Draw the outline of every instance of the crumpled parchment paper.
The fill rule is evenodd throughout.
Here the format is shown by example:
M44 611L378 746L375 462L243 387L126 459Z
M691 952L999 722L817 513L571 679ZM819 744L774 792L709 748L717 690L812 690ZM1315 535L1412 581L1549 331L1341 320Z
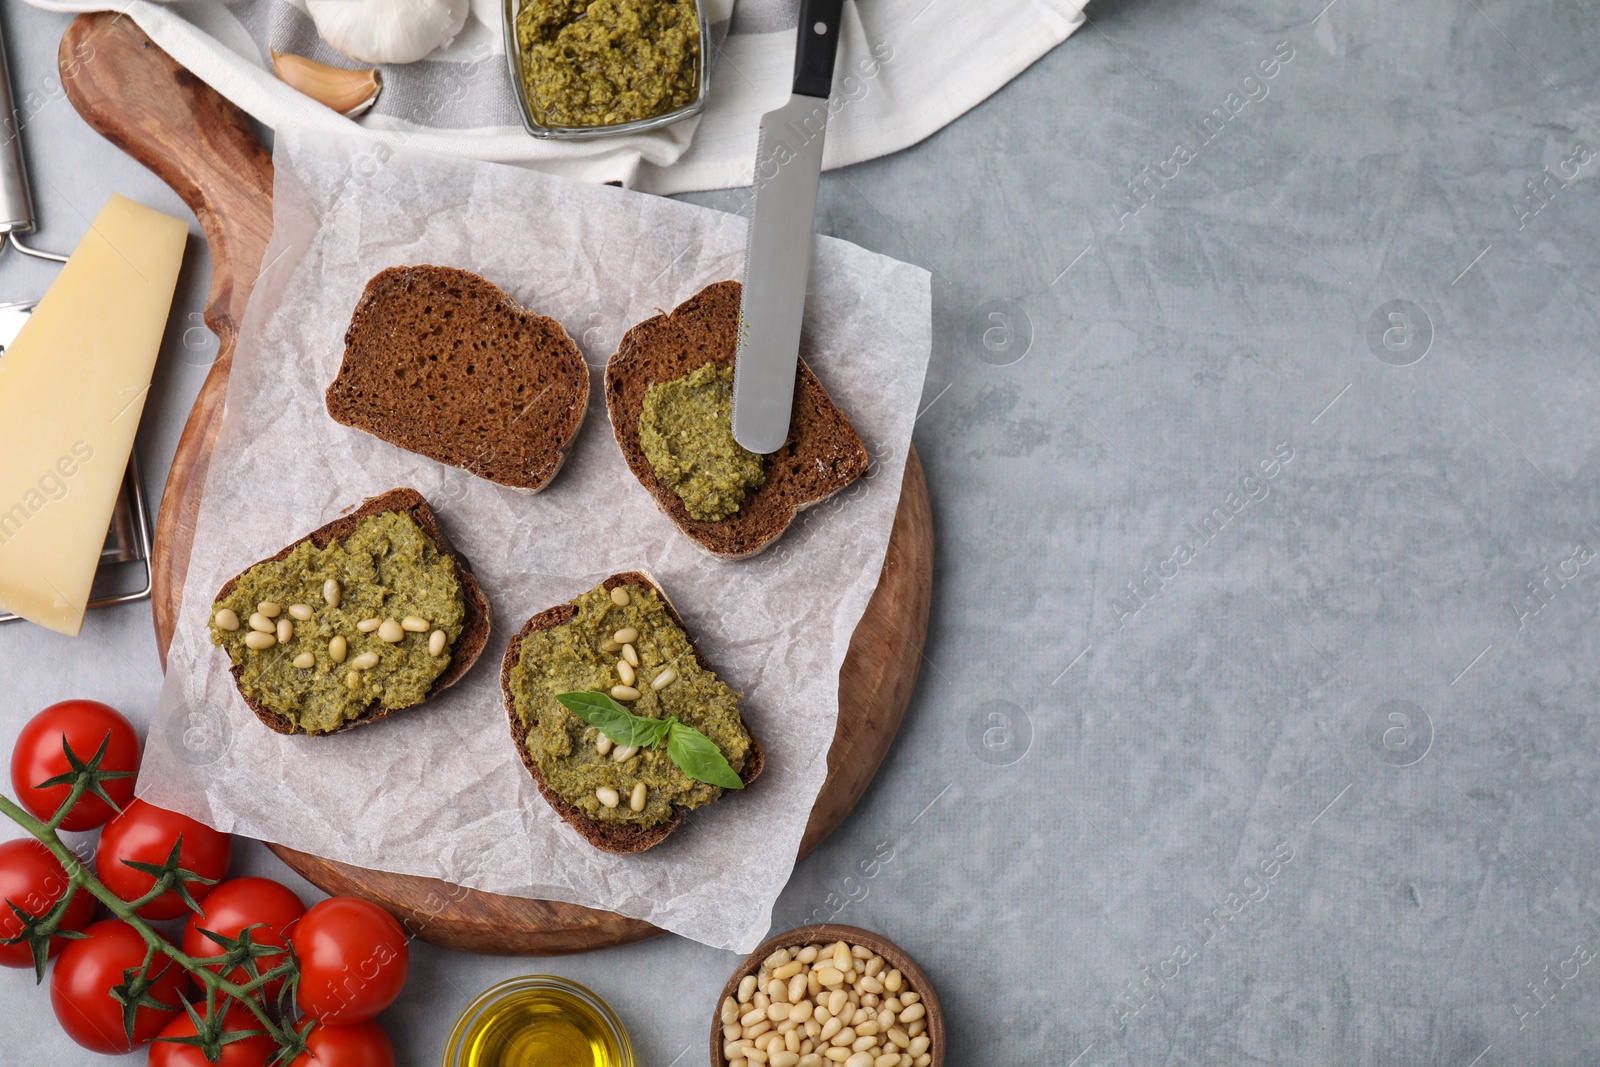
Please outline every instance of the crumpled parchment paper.
M873 474L800 518L779 543L747 562L712 559L679 533L624 466L601 397L600 370L626 328L722 279L741 277L746 221L733 215L605 186L585 185L517 168L368 146L327 134L280 130L276 144L275 227L234 354L225 417L212 456L178 625L140 779L140 796L220 828L369 868L435 877L486 891L579 903L637 917L715 947L749 952L765 934L824 774L838 713L838 671L881 569L931 345L929 276L920 269L827 237L815 241L803 354L870 446ZM752 788L692 814L667 842L642 855L617 856L592 849L542 800L511 743L497 675L508 638L533 614L590 588L610 573L643 568L660 580L721 677L746 694L743 713L768 752L765 772ZM494 635L474 670L442 696L376 724L326 738L284 737L262 727L240 698L206 628L210 604L224 580L375 494L404 484L428 498L456 547L470 559L493 607ZM459 266L483 274L524 305L561 321L583 349L594 375L588 416L569 460L550 487L535 497L498 486L332 422L322 400L342 356L344 331L366 280L385 266L425 263Z

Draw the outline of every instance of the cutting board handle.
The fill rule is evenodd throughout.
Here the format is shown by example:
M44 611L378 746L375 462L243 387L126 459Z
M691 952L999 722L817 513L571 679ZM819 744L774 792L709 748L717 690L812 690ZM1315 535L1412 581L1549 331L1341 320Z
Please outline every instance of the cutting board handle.
M217 355L180 440L158 512L152 566L155 595L152 602L158 646L163 662L181 604L181 583L174 587L173 576L185 573L193 541L196 510L178 502L199 500L208 460L222 414L226 379L240 324L272 230L272 161L244 113L158 48L130 17L109 12L83 14L68 25L57 58L66 95L89 125L169 184L197 216L210 248L212 279L204 320L220 341Z

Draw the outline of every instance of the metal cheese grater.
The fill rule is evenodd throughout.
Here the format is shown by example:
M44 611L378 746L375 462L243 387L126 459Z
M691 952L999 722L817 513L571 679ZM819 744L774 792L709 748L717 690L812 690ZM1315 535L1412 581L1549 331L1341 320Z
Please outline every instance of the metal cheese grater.
M152 536L148 508L134 448L113 513L89 606L96 607L147 599L152 590L150 554ZM22 151L21 123L13 107L3 33L0 29L0 115L4 120L5 145L0 147L0 255L9 247L22 254L55 262L65 262L67 257L28 247L19 240L18 234L34 232L36 225ZM13 342L38 301L0 302L0 359ZM131 565L137 565L143 576L136 589L128 589L138 571ZM16 615L0 614L0 622L13 621Z

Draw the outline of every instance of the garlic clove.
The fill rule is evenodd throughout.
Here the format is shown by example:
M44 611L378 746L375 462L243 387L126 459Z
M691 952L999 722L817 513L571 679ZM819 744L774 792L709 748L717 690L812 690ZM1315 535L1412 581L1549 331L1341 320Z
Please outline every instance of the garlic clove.
M450 43L463 30L470 8L470 0L307 0L306 7L321 37L331 46L358 61L374 64L413 62Z
M381 73L375 69L349 70L333 67L296 54L271 51L274 74L282 81L307 96L348 117L355 117L365 112L374 104L382 88Z

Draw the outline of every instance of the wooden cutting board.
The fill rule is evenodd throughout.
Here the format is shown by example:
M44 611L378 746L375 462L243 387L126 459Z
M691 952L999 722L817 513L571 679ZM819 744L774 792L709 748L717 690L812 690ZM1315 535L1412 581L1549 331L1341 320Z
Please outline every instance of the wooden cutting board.
M67 29L58 53L67 95L88 124L165 180L195 212L210 245L213 275L204 321L220 339L219 351L182 432L157 516L153 561L153 616L162 663L176 622L210 453L221 421L225 388L240 324L272 227L272 162L245 115L153 44L131 19L109 13L80 15ZM841 674L839 719L824 783L810 817L799 854L807 854L840 824L869 785L896 734L915 685L930 607L933 554L932 514L922 468L914 450L906 463L901 497L881 578L852 640ZM363 869L269 844L288 865L327 893L361 896L389 908L417 937L450 947L475 952L540 955L585 951L637 941L662 932L646 922L577 905L488 894L436 880Z

